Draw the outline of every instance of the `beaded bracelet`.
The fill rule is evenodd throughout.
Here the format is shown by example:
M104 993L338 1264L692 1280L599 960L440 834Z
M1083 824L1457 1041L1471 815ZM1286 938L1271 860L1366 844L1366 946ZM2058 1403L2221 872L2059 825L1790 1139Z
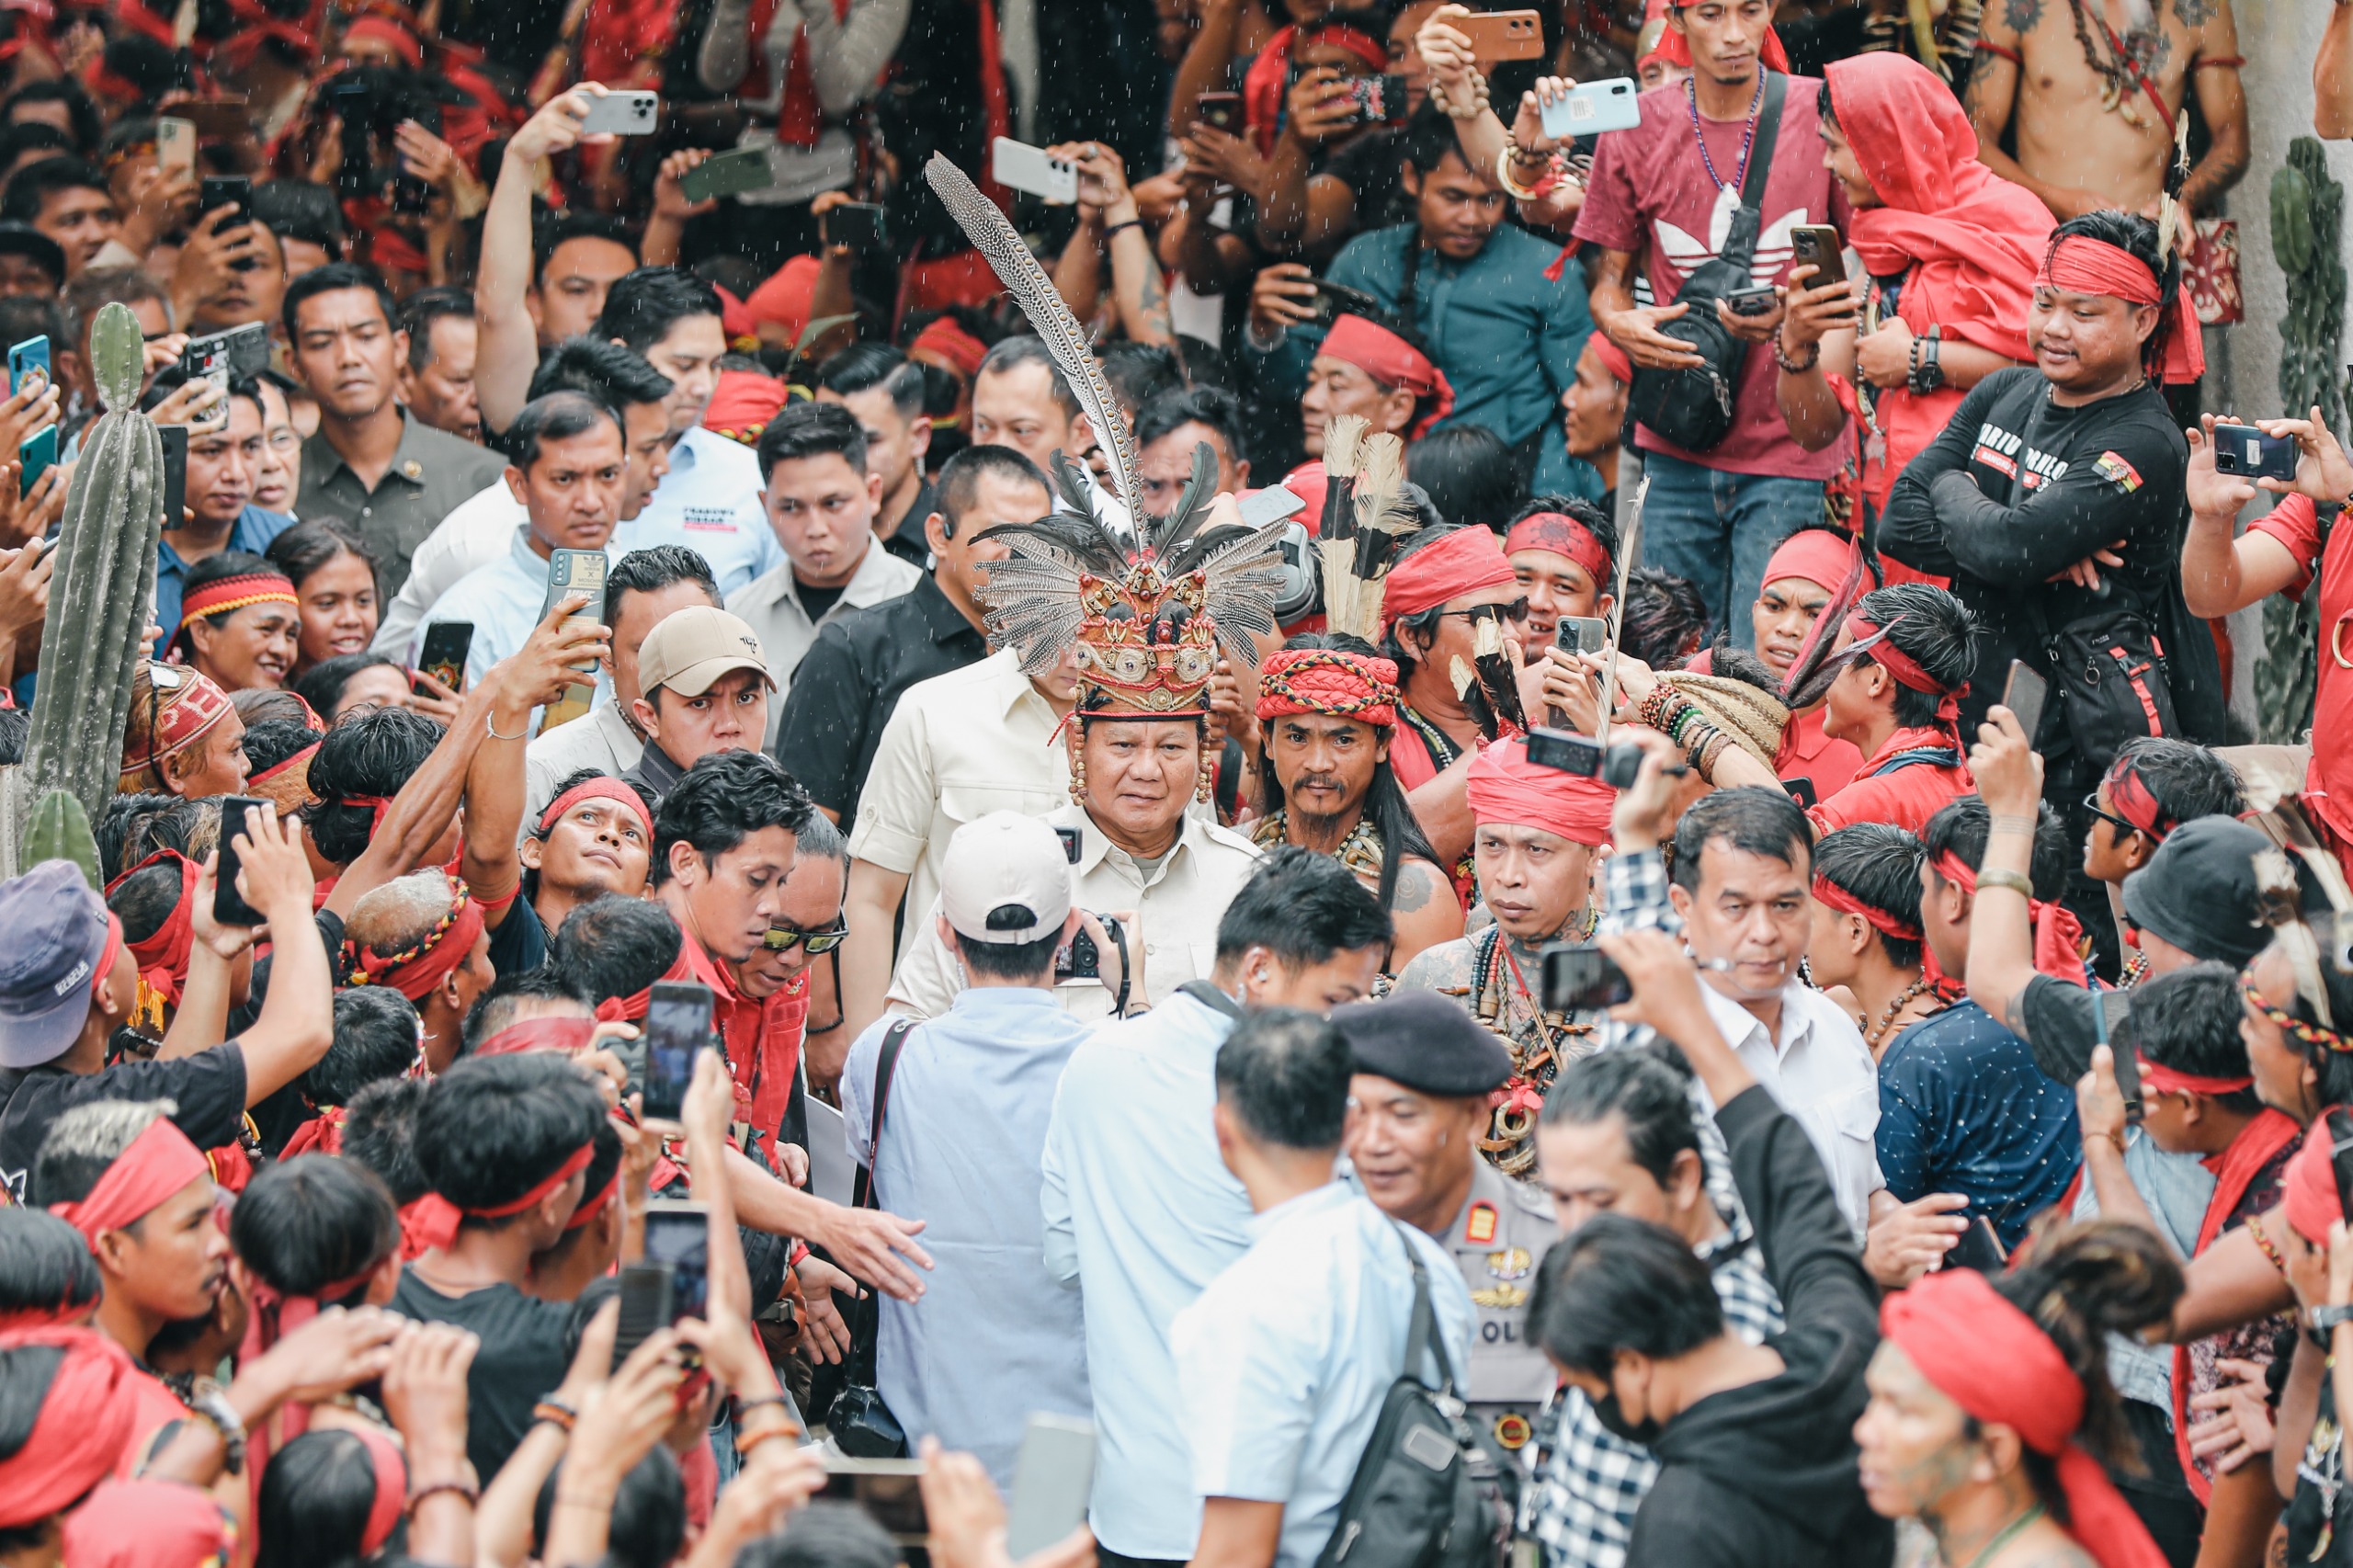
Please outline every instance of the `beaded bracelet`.
M799 1427L789 1425L771 1426L757 1432L739 1436L734 1442L738 1457L747 1457L761 1444L770 1440L798 1435Z
M2288 1265L2277 1247L2265 1233L2260 1222L2261 1215L2249 1215L2245 1222L2245 1227L2263 1255L2285 1279L2288 1276Z
M1434 106L1449 118L1459 120L1472 119L1488 111L1490 107L1489 85L1483 74L1473 67L1467 72L1473 96L1473 102L1466 108L1459 108L1453 104L1440 84L1434 78L1427 84L1427 97Z
M568 1434L573 1430L578 1413L566 1404L552 1399L543 1399L533 1405L532 1415L534 1423L547 1423L554 1426Z

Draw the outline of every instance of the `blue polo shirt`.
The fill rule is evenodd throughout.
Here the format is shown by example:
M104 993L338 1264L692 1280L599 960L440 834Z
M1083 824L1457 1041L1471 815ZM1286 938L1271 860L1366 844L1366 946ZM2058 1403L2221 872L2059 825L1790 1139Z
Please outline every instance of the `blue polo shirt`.
M154 645L153 653L159 659L179 627L186 575L190 566L172 546L173 530L165 530L158 543L158 566L155 592L156 623L163 628L163 638ZM262 509L248 504L233 522L223 548L260 554L274 539L296 523L296 517Z
M2034 1214L2060 1200L2080 1164L2081 1147L2074 1091L2041 1073L2028 1045L1974 1003L1963 1002L1901 1032L1880 1062L1881 1115L1876 1136L1879 1161L1889 1192L1905 1203L1932 1192L1957 1192L1969 1198L1968 1218L1983 1214L1992 1221L2005 1248L2015 1246Z

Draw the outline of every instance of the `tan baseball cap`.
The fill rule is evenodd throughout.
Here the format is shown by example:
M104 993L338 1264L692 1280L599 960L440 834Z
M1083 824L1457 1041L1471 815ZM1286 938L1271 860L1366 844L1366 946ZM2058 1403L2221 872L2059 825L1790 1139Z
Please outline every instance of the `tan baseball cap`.
M774 685L757 636L744 619L717 607L698 606L679 609L657 624L642 642L639 656L641 687L648 693L661 687L685 697L699 696L722 676L739 668L758 672L773 690Z

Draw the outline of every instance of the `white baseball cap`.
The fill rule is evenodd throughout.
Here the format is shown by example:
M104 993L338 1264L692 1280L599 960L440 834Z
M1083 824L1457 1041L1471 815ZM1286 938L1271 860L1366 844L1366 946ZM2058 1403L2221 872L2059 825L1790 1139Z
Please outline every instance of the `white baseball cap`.
M965 940L995 945L1025 944L1060 931L1073 905L1072 869L1060 835L1040 819L1009 812L996 812L960 827L951 838L941 867L941 908L951 927Z

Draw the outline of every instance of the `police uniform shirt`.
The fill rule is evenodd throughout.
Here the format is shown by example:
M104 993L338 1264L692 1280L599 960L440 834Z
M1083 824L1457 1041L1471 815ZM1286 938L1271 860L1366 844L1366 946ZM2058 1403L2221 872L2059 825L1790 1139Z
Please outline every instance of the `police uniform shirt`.
M1508 1452L1528 1443L1534 1416L1554 1392L1559 1377L1530 1335L1527 1312L1538 1262L1559 1233L1552 1201L1542 1188L1509 1178L1483 1158L1476 1162L1468 1201L1441 1242L1460 1267L1475 1310L1476 1320L1468 1369L1458 1371L1472 1426Z

